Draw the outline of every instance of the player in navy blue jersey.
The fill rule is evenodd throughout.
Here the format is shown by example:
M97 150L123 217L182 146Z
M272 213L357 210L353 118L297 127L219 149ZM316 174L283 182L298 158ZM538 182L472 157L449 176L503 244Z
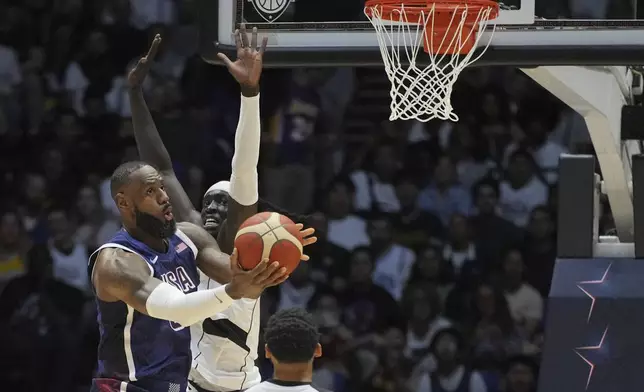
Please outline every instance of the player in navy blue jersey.
M88 269L97 298L98 318L101 337L98 352L98 373L92 384L92 391L103 392L185 392L191 363L190 332L189 326L227 308L236 299L258 297L265 288L283 282L287 277L285 270L276 262L261 261L252 271L242 271L236 261L236 252L230 257L220 251L214 239L201 227L188 223L175 224L169 197L165 190L162 176L152 167L142 162L127 162L116 169L111 180L112 196L119 209L123 227L109 242L101 246L90 258ZM199 279L198 268L208 276L226 284L210 290L197 290Z

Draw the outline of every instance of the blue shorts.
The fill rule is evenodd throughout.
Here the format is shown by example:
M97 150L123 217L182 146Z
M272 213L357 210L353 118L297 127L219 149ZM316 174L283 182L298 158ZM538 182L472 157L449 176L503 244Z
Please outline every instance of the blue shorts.
M115 379L107 378L96 378L92 380L90 392L185 392L187 389L187 380L183 380L180 382L172 382L156 380L138 380L134 382L127 382Z

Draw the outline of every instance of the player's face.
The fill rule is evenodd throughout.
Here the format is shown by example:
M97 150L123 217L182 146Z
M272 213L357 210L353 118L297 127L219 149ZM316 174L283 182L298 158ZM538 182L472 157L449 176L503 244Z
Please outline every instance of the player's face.
M227 217L228 201L228 193L222 190L215 190L207 193L204 197L202 207L201 215L203 227L211 234L214 236L218 235L219 227Z
M165 191L162 177L155 169L150 166L145 166L131 174L131 184L126 189L125 197L128 203L129 214L133 217L136 227L154 238L167 238L174 234L176 227L169 198Z

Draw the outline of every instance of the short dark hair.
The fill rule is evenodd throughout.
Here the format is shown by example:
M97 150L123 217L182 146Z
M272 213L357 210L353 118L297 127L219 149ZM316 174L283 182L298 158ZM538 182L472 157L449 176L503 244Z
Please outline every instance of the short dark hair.
M472 200L476 200L478 198L478 194L482 188L487 187L491 188L495 194L496 197L498 198L500 194L499 183L495 179L488 176L476 182L472 188L471 193Z
M145 166L150 166L146 163L141 161L130 161L122 164L117 167L114 171L111 177L110 182L110 188L112 197L114 198L121 188L128 183L130 179L130 175Z
M305 363L311 361L314 356L315 350L319 342L319 332L311 314L302 309L296 308L280 310L269 318L264 334L265 341L271 353L279 362L288 364Z

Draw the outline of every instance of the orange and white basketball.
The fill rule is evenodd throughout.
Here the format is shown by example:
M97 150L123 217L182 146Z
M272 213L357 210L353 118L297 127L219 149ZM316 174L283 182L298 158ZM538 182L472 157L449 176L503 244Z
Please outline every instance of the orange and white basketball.
M271 262L278 261L280 265L286 268L289 274L296 268L300 261L303 250L303 239L295 223L288 218L278 213L272 212L261 212L247 219L240 227L236 236L234 244L238 252L238 262L242 268L249 270L253 268L263 259L268 258Z

